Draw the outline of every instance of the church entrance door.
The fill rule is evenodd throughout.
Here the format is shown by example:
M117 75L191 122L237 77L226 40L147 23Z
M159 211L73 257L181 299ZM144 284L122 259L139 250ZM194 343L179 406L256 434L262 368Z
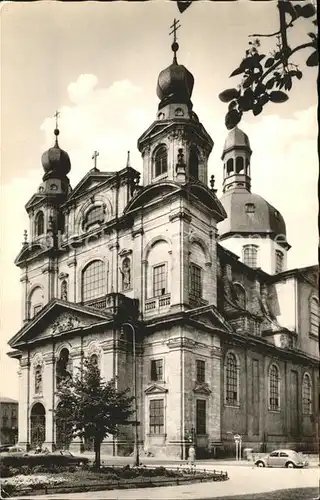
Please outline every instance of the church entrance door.
M44 406L40 403L36 403L32 408L31 413L31 448L34 448L38 446L42 446L45 441L45 410Z

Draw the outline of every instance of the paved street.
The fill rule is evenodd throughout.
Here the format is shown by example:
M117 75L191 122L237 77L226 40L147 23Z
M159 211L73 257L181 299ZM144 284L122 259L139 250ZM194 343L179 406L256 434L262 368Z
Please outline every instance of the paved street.
M234 465L228 465L224 464L223 470L228 472L230 479L225 482L198 483L180 486L175 486L126 490L114 490L108 491L64 494L37 496L37 500L60 499L88 499L92 500L101 499L117 499L121 500L132 499L132 500L139 499L212 499L223 496L237 496L244 494L260 493L282 489L293 488L318 487L319 483L319 468L313 467L301 470L299 469L274 469L246 467L241 467ZM207 463L207 470L219 467L211 465ZM20 497L25 500L32 497Z

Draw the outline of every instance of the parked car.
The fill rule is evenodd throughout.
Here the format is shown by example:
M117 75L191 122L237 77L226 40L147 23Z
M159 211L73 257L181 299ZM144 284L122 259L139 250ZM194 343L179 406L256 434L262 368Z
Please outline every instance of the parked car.
M0 449L1 456L9 455L10 456L22 456L27 455L26 451L22 448L18 446L2 446Z
M61 465L83 465L88 463L89 459L86 457L81 456L72 454L70 451L66 450L58 450L49 454L49 455L53 457L59 456L59 463L61 463Z
M255 461L255 465L259 467L280 467L293 468L298 467L302 468L308 465L308 462L304 456L300 454L293 450L283 449L279 449L281 450L276 450L265 456L259 458Z

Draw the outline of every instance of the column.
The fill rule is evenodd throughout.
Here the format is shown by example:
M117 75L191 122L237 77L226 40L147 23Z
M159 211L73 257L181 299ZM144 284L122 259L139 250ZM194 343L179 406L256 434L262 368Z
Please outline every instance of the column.
M171 290L171 306L179 310L183 310L185 305L188 304L189 299L188 294L189 266L189 242L188 237L191 218L187 211L178 206L169 217L171 224L172 252L172 272L171 281L172 285Z
M55 410L55 359L54 354L55 353L51 352L44 355L44 359L43 386L44 405L46 410L45 419L45 441L44 446L48 448L52 452L55 448L55 420L54 416Z
M211 347L211 372L212 376L211 381L211 389L209 413L208 420L208 433L211 444L221 442L221 398L223 398L223 392L221 389L222 351L220 345L220 340L216 338L216 345Z
M28 423L29 415L28 407L29 405L28 399L29 387L28 372L30 368L28 358L21 358L20 363L20 367L18 372L19 378L19 400L18 423L18 439L19 445L28 449L29 443L29 421Z

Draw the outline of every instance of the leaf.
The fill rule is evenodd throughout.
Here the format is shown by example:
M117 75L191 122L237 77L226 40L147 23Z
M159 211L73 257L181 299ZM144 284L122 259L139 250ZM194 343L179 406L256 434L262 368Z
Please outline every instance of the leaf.
M297 70L297 72L296 77L300 80L301 80L303 75L301 71L299 70Z
M265 92L266 88L266 86L264 84L260 83L258 83L254 91L255 95L258 97Z
M319 58L318 51L315 51L309 56L306 62L306 65L310 67L314 67L318 65L319 63Z
M253 83L255 79L254 75L251 75L247 77L242 84L243 88L247 88L251 86Z
M180 12L181 13L182 13L193 3L192 0L177 0L177 5Z
M225 124L227 129L230 130L236 126L241 120L241 113L234 109L231 110L227 112L225 119Z
M275 83L275 78L273 77L269 79L266 83L266 89L270 90L274 85Z
M260 103L262 107L263 106L269 101L269 95L266 93L262 95L259 99L259 105Z
M287 94L281 91L272 91L269 96L271 102L276 103L281 103L286 102L289 98Z
M290 91L292 87L292 79L289 77L286 81L284 87L286 90Z
M238 105L237 100L233 100L229 103L228 108L228 110L234 109L237 105L237 103Z
M263 108L261 105L258 104L254 106L252 112L253 110L253 115L256 116L260 114L262 112Z
M309 18L313 16L316 12L314 7L311 3L305 4L307 5L302 6L301 10L300 15L305 18Z
M239 97L240 93L236 88L231 88L233 89L227 89L221 93L219 95L219 99L223 102L225 103L230 102L230 101Z
M230 77L236 76L241 74L243 73L245 68L241 68L241 66L238 67L238 68L233 71L230 75Z
M266 60L265 64L265 68L267 68L271 67L274 63L274 58L272 57L270 57Z
M311 39L316 40L316 36L314 32L309 32L308 35Z

